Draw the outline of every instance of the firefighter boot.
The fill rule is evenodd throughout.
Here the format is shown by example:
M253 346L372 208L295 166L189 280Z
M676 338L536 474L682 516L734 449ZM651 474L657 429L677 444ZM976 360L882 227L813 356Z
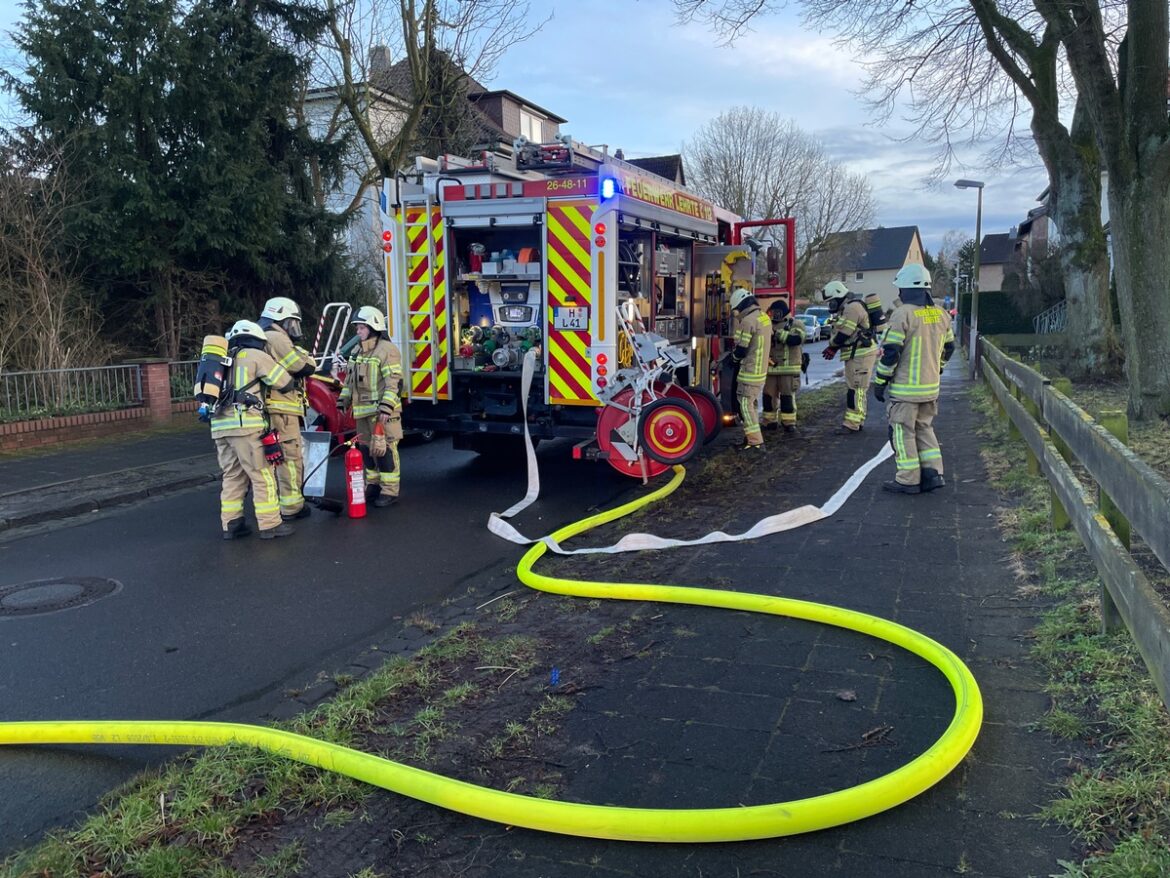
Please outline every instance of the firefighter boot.
M286 514L282 512L281 516L283 521L292 521L308 517L311 513L311 509L306 503L301 509L294 513Z
M374 500L372 505L376 508L386 508L397 504L398 498L381 491Z
M921 479L920 488L922 492L927 492L944 487L946 483L943 475L933 468L927 467L921 468Z
M230 521L227 526L223 531L223 540L230 540L248 536L252 532L244 518L238 518Z
M896 481L882 482L882 490L894 493L915 494L921 493L922 487L917 484L903 484Z
M272 528L261 530L258 535L262 539L272 539L289 536L295 533L295 529L289 524L283 522L279 525Z

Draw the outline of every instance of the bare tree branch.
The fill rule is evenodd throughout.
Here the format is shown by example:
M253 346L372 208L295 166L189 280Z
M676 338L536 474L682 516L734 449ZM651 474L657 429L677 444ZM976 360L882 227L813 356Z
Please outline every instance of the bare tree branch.
M799 289L807 288L817 280L810 273L836 233L864 227L872 222L876 209L871 187L865 177L851 172L828 157L819 141L798 129L793 121L759 108L735 107L703 126L683 148L689 179L698 192L744 217L760 220L796 216L798 260L796 281Z

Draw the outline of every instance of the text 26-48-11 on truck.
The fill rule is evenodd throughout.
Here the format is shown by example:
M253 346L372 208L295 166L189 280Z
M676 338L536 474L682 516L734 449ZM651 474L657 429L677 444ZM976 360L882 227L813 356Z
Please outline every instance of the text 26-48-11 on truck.
M689 459L720 430L723 416L717 367L731 331L728 301L733 281L753 288L765 307L777 295L792 300L793 220L745 222L668 180L565 138L547 145L517 141L514 160L490 155L477 165L458 158L417 159L415 175L384 182L381 202L389 335L403 353L407 427L450 431L456 447L486 452L519 441L526 419L532 439L573 438L573 457L601 458L626 475L647 479ZM524 405L524 361L531 356L533 368Z

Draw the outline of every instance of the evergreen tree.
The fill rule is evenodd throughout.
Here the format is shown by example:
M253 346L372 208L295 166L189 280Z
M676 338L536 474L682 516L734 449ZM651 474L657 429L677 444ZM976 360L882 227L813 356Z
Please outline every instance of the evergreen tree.
M337 179L342 144L323 147L290 112L305 70L288 47L315 37L326 24L321 13L304 3L267 0L79 0L42 0L27 13L16 38L29 63L14 91L33 121L27 137L66 146L70 163L84 163L89 190L69 216L65 246L79 248L103 299L106 317L132 345L150 343L161 354L173 357L186 353L206 328L223 329L218 312L251 317L269 295L291 295L307 308L334 295L346 283L345 258L337 234L340 221L314 203L306 165L314 157L330 182Z

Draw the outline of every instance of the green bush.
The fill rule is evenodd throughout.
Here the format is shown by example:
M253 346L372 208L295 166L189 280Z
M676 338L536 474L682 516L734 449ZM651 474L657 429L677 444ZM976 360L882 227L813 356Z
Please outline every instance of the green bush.
M1033 332L1032 314L1020 313L1017 293L996 291L997 292L980 292L979 297L979 331L983 334L1026 334ZM969 319L971 293L963 293L960 297L959 308L960 316L964 321Z

